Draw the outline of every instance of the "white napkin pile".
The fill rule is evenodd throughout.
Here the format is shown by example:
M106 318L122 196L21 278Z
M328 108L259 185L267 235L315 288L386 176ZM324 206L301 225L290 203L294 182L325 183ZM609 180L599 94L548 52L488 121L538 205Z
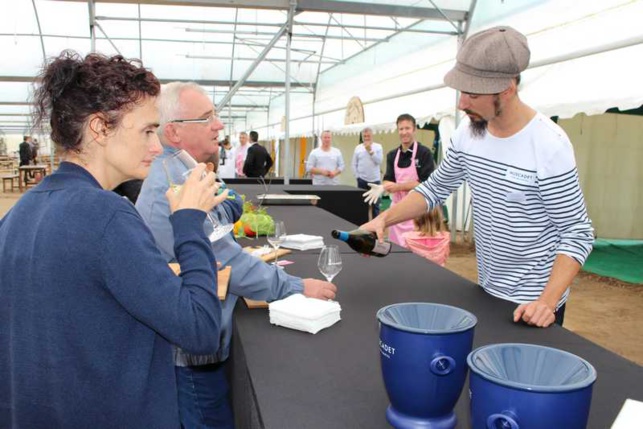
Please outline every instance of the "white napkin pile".
M324 247L324 242L322 236L316 236L304 234L296 234L292 235L287 235L284 241L281 245L281 247L298 250L304 251L305 250L315 249Z
M338 302L334 301L326 301L313 298L309 298L301 294L294 294L284 299L269 304L269 311L270 323L285 327L315 334L321 330L331 326L340 320L340 314L341 308Z
M643 402L627 398L615 421L611 427L611 429L633 429L640 428L643 420Z

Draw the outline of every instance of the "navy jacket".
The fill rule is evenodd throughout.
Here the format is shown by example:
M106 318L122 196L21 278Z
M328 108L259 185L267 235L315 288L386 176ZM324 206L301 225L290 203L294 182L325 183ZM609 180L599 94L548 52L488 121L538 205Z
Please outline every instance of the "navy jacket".
M0 222L0 407L0 428L56 429L97 428L179 428L177 396L171 343L195 353L214 353L218 349L221 310L216 291L215 259L202 227L206 214L196 210L180 210L172 216L177 257L182 266L182 277L175 276L157 249L151 234L132 204L114 193L103 190L88 172L75 164L62 163L59 169L26 194Z

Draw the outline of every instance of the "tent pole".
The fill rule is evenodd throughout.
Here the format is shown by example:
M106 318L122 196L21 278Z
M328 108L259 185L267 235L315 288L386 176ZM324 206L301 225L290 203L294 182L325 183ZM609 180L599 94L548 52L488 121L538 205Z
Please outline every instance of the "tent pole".
M89 17L90 39L91 39L90 50L94 54L96 51L96 44L95 23L96 25L95 16L95 4L94 0L88 0Z
M290 123L290 84L291 48L293 24L294 15L297 3L297 0L290 0L289 5L290 7L288 12L287 33L286 68L285 73L285 116L284 143L285 148L284 162L284 184L289 186L289 181L292 174L291 169L292 163L290 157L290 137L289 133Z

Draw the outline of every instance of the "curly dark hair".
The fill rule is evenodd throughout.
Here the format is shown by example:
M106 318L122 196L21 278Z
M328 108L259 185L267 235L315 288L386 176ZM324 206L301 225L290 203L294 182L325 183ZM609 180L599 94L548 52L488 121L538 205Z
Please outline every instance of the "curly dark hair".
M65 151L80 152L83 134L83 127L90 114L100 113L104 116L107 129L113 129L117 127L125 114L137 103L148 96L155 97L160 93L160 84L157 78L148 70L144 68L139 60L128 60L119 55L110 57L93 53L83 58L77 53L71 50L65 50L59 56L54 58L45 65L38 79L34 93L34 126L38 128L49 119L52 140Z

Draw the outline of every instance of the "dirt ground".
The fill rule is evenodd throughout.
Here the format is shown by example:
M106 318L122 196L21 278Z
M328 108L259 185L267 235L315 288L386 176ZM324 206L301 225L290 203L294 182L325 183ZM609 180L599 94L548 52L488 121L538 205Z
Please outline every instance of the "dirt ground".
M638 364L643 366L643 343L640 332L643 326L643 285L630 284L608 277L604 277L581 271L573 283L565 314L564 327ZM457 243L451 247L451 252L446 267L452 271L472 281L477 282L477 270L474 250L471 244Z
M566 310L564 326L582 336L638 364L643 366L643 343L640 332L643 326L643 285L635 285L608 278L582 272L575 279ZM452 246L447 268L463 277L475 282L477 281L477 271L473 246L468 243L457 243ZM12 207L21 195L17 192L0 193L0 219Z

